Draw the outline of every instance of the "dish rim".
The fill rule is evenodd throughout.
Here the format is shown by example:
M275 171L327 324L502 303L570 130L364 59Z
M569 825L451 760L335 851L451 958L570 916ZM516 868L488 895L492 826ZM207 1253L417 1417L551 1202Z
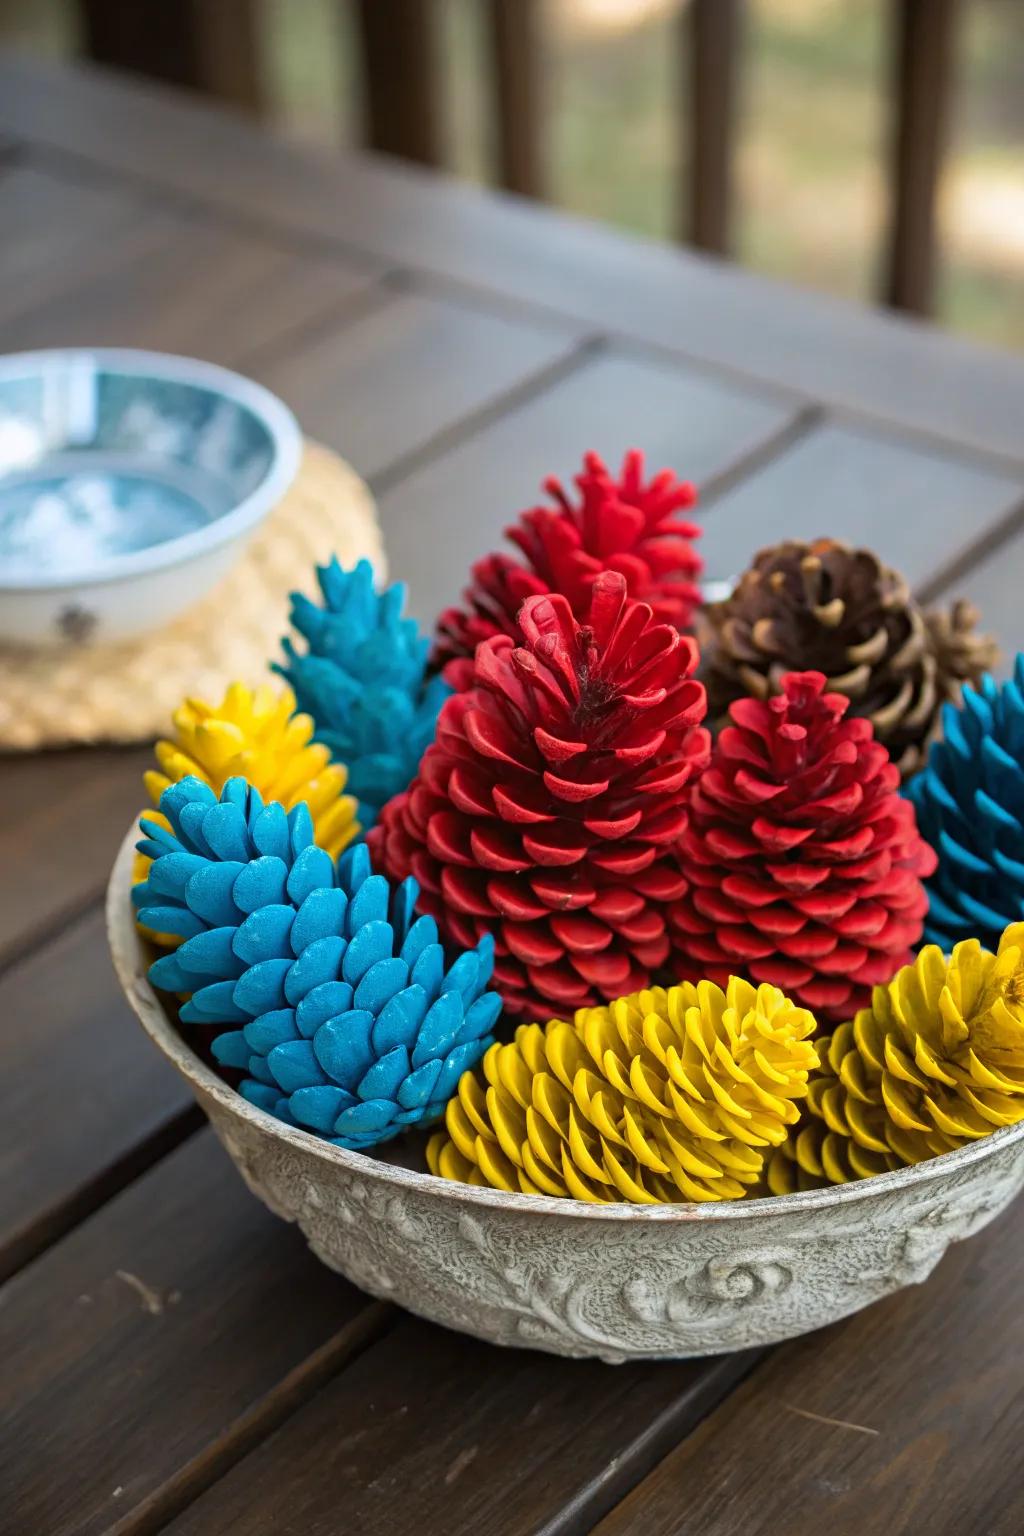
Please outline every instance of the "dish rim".
M273 455L266 474L248 496L204 526L127 554L110 556L81 570L56 578L49 573L5 575L0 582L0 592L56 592L85 588L171 569L222 547L249 531L282 498L297 477L302 450L302 435L295 416L286 404L264 386L222 365L184 355L145 349L85 346L39 349L0 355L0 382L29 375L49 362L73 365L77 358L97 362L106 370L133 377L193 385L220 395L257 417L270 433Z

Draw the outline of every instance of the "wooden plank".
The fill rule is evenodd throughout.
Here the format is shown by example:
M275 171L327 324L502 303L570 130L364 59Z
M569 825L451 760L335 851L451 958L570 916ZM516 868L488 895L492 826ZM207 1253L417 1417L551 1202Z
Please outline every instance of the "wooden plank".
M928 452L883 435L828 422L802 439L757 475L743 481L715 504L703 546L710 576L726 579L741 571L757 549L786 537L808 539L827 534L876 549L918 589L933 585L970 552L973 544L1009 516L1024 496L1024 475L1000 475L940 454Z
M721 1408L707 1418L598 1528L596 1536L737 1536L821 1536L864 1536L865 1532L928 1532L932 1536L1010 1536L1024 1528L1024 1503L1018 1471L1024 1408L1019 1379L1024 1337L1019 1278L1024 1258L1024 1226L1019 1205L979 1236L953 1249L924 1288L915 1285L835 1327L778 1349Z
M405 294L367 310L341 331L327 326L295 350L256 367L257 376L289 402L310 434L343 452L364 475L373 476L419 450L464 418L489 409L510 391L528 387L534 377L571 358L579 342L579 331L555 324L542 324L463 306L430 295Z
M24 277L59 245L65 260L88 244L101 240L109 247L111 239L121 236L148 203L137 194L107 180L105 184L93 178L68 181L21 158L0 166L0 205L7 230L2 251L7 272Z
M736 133L737 81L740 65L742 0L693 0L680 18L687 31L689 146L686 236L696 247L723 255L731 249L732 188Z
M544 127L541 16L538 0L489 0L487 7L488 37L494 86L496 167L498 184L507 190L536 198L544 195L545 180L543 158Z
M474 287L552 309L595 327L664 347L900 425L1018 461L1024 456L1020 427L1024 359L830 298L806 292L520 201L481 196L475 188L357 157L321 156L262 134L246 124L153 87L19 60L0 65L0 124L31 141L132 174L151 187L165 186L294 234L372 251L385 261L442 274Z
M368 287L372 273L338 259L300 253L259 237L161 211L150 215L148 236L143 216L126 248L115 243L91 272L77 271L73 261L64 259L63 282L51 281L45 302L10 304L0 320L0 342L9 350L53 345L129 345L190 354L235 366L306 331L337 323L350 301ZM0 276L6 273L7 253L0 254Z
M309 1532L351 1531L359 1536L481 1536L564 1536L585 1532L631 1483L718 1401L750 1364L748 1356L661 1366L608 1366L495 1349L410 1320L366 1353L295 1416L258 1453L239 1465L167 1529L169 1536L253 1536L287 1528Z
M55 927L100 898L117 848L133 819L147 802L142 783L142 772L152 764L152 748L74 750L3 759L0 770L0 967Z
M54 1536L97 1536L100 1531L151 1532L324 1380L381 1324L382 1311L314 1259L297 1231L274 1218L251 1196L208 1130L140 1179L0 1292L5 1331L0 1479L4 1492L0 1531ZM334 1425L340 1443L346 1426Z
M160 240L161 219L152 201L132 191L88 177L83 181L62 178L22 161L0 170L0 215L5 233L0 248L0 326L60 299L75 282L87 282L108 269L113 249L123 261L144 258Z
M108 960L102 912L95 911L5 973L0 983L0 1034L5 1068L0 1093L0 1278L22 1264L125 1182L196 1122L182 1119L192 1102L187 1088L144 1037L118 988Z
M376 151L432 166L441 165L443 128L440 105L437 11L433 0L357 0L356 16L362 56L365 144Z
M652 472L666 464L701 485L760 450L792 425L795 409L772 398L731 389L689 370L615 353L597 357L471 437L467 442L405 477L379 497L379 509L393 574L409 581L411 606L427 623L460 593L473 560L500 544L503 529L524 508L537 503L543 478L552 473L568 479L579 469L584 452L593 447L617 467L626 448L639 447L646 453ZM431 518L431 539L422 539L424 514Z
M218 0L214 6L199 0L164 0L155 8L126 5L120 0L77 0L83 43L87 55L98 62L196 90L204 91L254 112L262 107L265 97L260 62L259 7L253 0Z
M887 246L884 299L893 306L921 314L933 313L937 259L936 200L948 126L954 57L957 0L888 0L892 35L890 190L891 207Z

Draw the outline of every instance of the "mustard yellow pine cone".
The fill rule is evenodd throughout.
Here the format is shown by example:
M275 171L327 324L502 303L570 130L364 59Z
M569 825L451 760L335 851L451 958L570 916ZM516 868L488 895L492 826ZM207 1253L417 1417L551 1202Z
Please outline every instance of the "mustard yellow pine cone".
M229 685L221 702L213 705L199 699L186 699L172 717L176 739L158 741L155 750L158 768L145 772L144 782L154 806L169 785L193 774L219 794L229 778L241 775L255 786L265 801L278 801L288 810L303 800L309 806L317 843L334 858L358 835L357 800L344 792L348 776L345 766L331 761L328 747L312 742L314 724L310 716L296 712L296 700L290 689L278 690L264 685L253 691L237 681ZM150 860L138 853L133 864L133 884L145 880ZM179 942L172 936L150 933L149 937L168 948ZM150 819L167 826L159 812L152 812Z
M218 795L229 778L241 775L256 788L265 801L278 801L288 810L304 800L312 816L317 844L335 857L358 835L357 800L343 793L347 780L347 768L331 761L328 748L312 741L314 725L310 716L296 712L296 700L290 689L278 691L266 685L252 690L237 682L230 684L220 704L212 704L188 698L173 715L176 739L158 741L155 752L160 769L146 772L145 785L155 806L166 787L191 774L206 782Z
M483 1060L483 1075L465 1073L446 1111L445 1129L432 1138L426 1155L432 1173L462 1182L527 1193L602 1202L670 1203L741 1198L761 1178L766 1151L784 1140L817 1063L813 1015L791 1003L779 989L731 978L726 992L709 982L651 989L576 1013L574 1021L519 1026L512 1044L492 1046Z
M939 946L928 946L886 986L875 987L871 1006L837 1028L822 1046L822 1071L811 1082L804 1123L770 1161L766 1180L773 1193L866 1177L933 1157L1024 1119L1024 925L1007 926L995 955L972 939L956 945L948 961Z

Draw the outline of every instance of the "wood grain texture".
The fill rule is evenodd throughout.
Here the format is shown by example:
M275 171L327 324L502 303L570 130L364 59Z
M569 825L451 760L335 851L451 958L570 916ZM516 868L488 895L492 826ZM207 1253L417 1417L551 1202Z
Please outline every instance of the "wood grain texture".
M407 1319L291 1419L259 1453L238 1466L169 1528L169 1536L266 1536L289 1526L310 1536L441 1536L564 1536L587 1531L604 1510L722 1396L751 1363L746 1357L654 1367L571 1363L521 1351L504 1351Z
M594 447L616 467L627 447L643 448L653 472L666 464L701 485L782 432L794 418L794 409L773 399L728 388L688 370L615 353L594 358L442 457L411 474L380 497L379 509L393 574L409 581L412 607L427 622L460 593L472 561L500 543L504 527L541 496L541 480L551 472L567 479L578 471L584 452ZM430 515L431 539L423 539L423 516ZM708 515L709 531L718 512Z
M1018 1279L1024 1259L1024 1226L1018 1204L984 1233L951 1250L927 1284L907 1289L838 1326L778 1349L721 1408L707 1418L597 1530L596 1536L820 1536L856 1536L885 1532L942 1536L1018 1536L1024 1520L1017 1451L1024 1428L1020 1365L1024 1352L1024 1323Z
M709 516L704 551L709 576L725 578L741 571L757 549L787 537L807 539L825 534L876 549L917 588L930 583L968 553L972 543L1012 512L1024 495L1024 476L1002 475L877 434L827 423L805 437L758 474L726 493Z
M10 1272L118 1187L155 1154L145 1149L151 1141L159 1151L192 1103L188 1089L142 1034L116 982L108 957L102 913L95 911L5 973L0 983L0 1029L4 1066L0 1089L0 1276Z
M158 246L171 221L144 194L86 176L84 180L58 176L22 161L0 169L0 216L5 234L0 242L0 327L19 323L25 315L62 301L74 287L102 276L109 268L113 250L122 262L143 259Z
M607 1515L604 1536L780 1536L928 1530L930 1536L1016 1536L1022 1525L1015 1470L1020 1433L1019 1221L1014 1216L949 1256L931 1282L823 1335L783 1348L721 1407L749 1360L616 1368L497 1351L410 1319L374 1343L383 1316L310 1257L299 1236L252 1201L206 1132L167 1152L195 1124L187 1092L137 1030L108 970L97 900L112 849L138 806L145 753L100 751L0 763L0 947L24 957L0 978L0 1033L7 1069L0 1098L0 1229L9 1265L46 1251L0 1292L5 1371L0 1372L0 1533L265 1536L376 1536L581 1536ZM377 477L394 572L411 580L415 608L430 619L551 470L568 476L590 445L614 457L631 444L711 487L704 540L710 575L728 574L760 544L786 533L831 532L878 545L920 585L940 585L977 540L1018 528L1024 477L1020 424L1024 363L732 272L721 266L395 167L305 153L159 90L18 64L0 65L0 119L28 140L28 168L3 167L0 339L94 324L104 336L214 355L259 372L295 404L305 424ZM972 564L965 585L1008 644L1021 636L1014 581L1022 551L1020 536ZM808 426L807 398L843 404L967 447L945 453L867 426ZM580 349L596 333L632 338L601 353ZM886 1431L877 1437L804 1417L805 1412ZM398 265L412 291L373 280Z
M151 1530L210 1478L254 1433L273 1425L278 1395L293 1403L341 1365L379 1309L313 1258L297 1231L278 1221L251 1197L208 1129L181 1147L0 1292L5 1342L0 1408L0 1531L10 1536L90 1536L101 1531Z
M230 366L240 365L309 328L336 327L349 301L373 280L369 271L338 258L306 255L253 235L159 210L134 225L130 242L109 244L95 271L79 271L65 258L66 283L59 292L55 283L44 300L19 305L16 312L0 317L0 343L9 350L68 345L128 345L195 355ZM0 257L0 275L6 274L6 254Z
M151 748L99 749L64 751L0 760L0 966L102 895L117 846L134 817L146 803L141 774L153 762Z
M340 331L327 325L292 351L254 368L257 375L292 406L308 434L338 449L365 476L373 476L423 447L445 429L482 410L574 351L580 334L575 328L530 322L459 305L434 296L404 293L370 308Z
M482 196L477 189L364 157L323 156L267 136L243 122L154 86L18 60L0 65L0 130L129 173L150 189L169 188L287 232L370 252L387 262L449 276L660 347L666 346L817 398L1018 460L1023 457L1019 402L1024 385L1024 360L844 302L743 273L706 258L645 241L518 200Z

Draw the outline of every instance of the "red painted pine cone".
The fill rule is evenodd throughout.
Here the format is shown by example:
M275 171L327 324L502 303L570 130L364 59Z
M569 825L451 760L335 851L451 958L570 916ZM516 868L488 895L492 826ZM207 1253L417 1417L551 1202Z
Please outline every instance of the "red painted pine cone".
M496 944L495 984L511 1013L542 1020L644 988L669 955L668 913L686 890L675 851L686 822L683 789L708 760L709 738L700 725L706 706L703 686L691 678L698 659L696 643L653 619L650 607L627 598L625 577L609 570L595 580L588 625L580 626L562 594L528 597L519 616L520 643L503 634L485 641L476 652L473 687L448 699L414 785L389 803L368 838L374 861L389 875L413 873L421 885L421 908L433 914L444 934L463 944L491 931Z
M472 685L472 673L462 662L472 658L480 641L501 633L519 639L516 620L521 604L528 596L557 591L566 597L577 620L586 621L594 579L607 568L624 575L629 595L650 605L657 620L686 631L701 597L697 581L703 563L690 542L699 535L700 527L679 517L679 512L696 504L695 488L665 469L645 484L643 454L633 451L627 454L616 480L596 453L586 454L582 473L574 479L580 494L575 504L556 477L545 480L544 489L558 505L531 508L506 530L507 537L521 549L523 560L502 552L489 555L472 567L472 582L463 595L463 606L449 608L439 618L432 661L446 668L446 679L458 688Z
M729 709L732 723L719 734L710 764L689 796L689 824L682 840L682 862L690 887L673 916L681 935L677 967L681 974L721 980L734 971L777 986L823 1020L845 1020L870 1002L872 985L887 982L910 959L922 933L927 900L921 880L935 869L935 855L918 833L913 806L899 795L899 773L864 718L843 719L850 701L826 691L823 673L790 673L781 679L782 693L766 701L742 698Z

